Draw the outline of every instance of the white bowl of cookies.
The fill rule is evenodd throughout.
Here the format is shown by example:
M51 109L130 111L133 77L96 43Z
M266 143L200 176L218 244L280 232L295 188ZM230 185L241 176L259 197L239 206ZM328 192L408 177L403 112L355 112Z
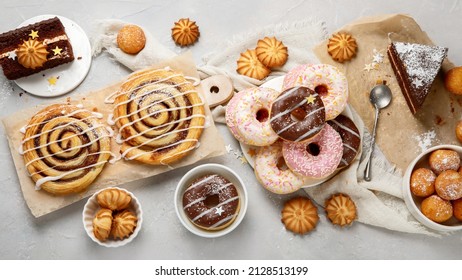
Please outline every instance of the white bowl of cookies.
M109 247L119 247L130 243L139 233L142 223L142 211L141 206L137 198L130 192L124 189L115 187L110 187L97 192L90 197L84 207L83 214L83 222L85 230L89 237L95 242L102 246Z
M405 173L403 181L403 194L406 205L414 217L424 225L434 230L445 232L460 230L462 229L462 170L461 165L462 147L454 145L439 145L429 149L417 156L414 160L408 167Z
M216 238L227 234L234 230L241 222L245 215L248 203L246 187L243 181L234 171L227 167L219 164L203 164L192 169L183 176L177 186L174 198L175 209L178 217L183 225L191 232L199 236L209 238Z

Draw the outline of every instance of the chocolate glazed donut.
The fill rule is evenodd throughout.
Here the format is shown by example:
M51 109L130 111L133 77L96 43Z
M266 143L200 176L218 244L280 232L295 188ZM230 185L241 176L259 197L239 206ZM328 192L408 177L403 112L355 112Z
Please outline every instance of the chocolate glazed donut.
M325 108L320 96L316 92L306 87L300 86L287 89L280 94L273 103L271 108L270 119L271 126L275 133L279 135L282 139L295 142L307 141L319 133L325 124Z
M238 192L235 186L225 178L219 175L214 174L204 176L194 180L190 186L186 190L183 195L183 209L192 223L201 228L215 231L220 230L230 225L236 219L240 206L240 202Z
M338 168L342 168L348 166L354 159L358 153L360 147L361 141L360 133L358 129L352 120L347 117L343 115L339 115L333 120L327 122L330 126L340 134L343 142L343 156Z

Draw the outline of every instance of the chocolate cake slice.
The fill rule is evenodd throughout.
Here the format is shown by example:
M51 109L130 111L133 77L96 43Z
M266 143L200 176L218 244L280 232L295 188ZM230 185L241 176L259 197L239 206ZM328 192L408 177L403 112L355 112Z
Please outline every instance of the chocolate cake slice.
M394 42L389 45L387 53L393 69L403 94L412 113L415 114L422 105L429 92L434 80L436 77L447 54L448 49L443 47L399 42Z
M11 80L31 75L40 71L73 61L74 57L72 47L62 22L56 17L49 19L1 34L0 35L0 64L6 77Z

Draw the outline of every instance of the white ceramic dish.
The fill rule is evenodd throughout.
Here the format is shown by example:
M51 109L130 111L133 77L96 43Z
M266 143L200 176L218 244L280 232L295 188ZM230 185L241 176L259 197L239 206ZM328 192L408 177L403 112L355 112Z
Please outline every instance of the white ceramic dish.
M281 92L282 88L283 82L285 76L281 76L273 79L260 86L262 87L271 88ZM301 188L308 188L316 186L325 182L336 175L340 171L339 169L332 174L324 178L318 179L308 179L307 183ZM245 158L254 169L255 163L254 158L249 155L249 150L253 148L254 149L258 149L258 147L255 147L241 143L240 142L241 149ZM352 119L353 116L350 108L348 104L342 114Z
M199 236L209 238L214 238L226 235L235 229L242 221L247 211L248 199L247 191L243 180L231 169L225 166L218 164L204 164L194 168L185 174L181 179L177 186L174 197L175 210L179 219L186 229ZM234 184L240 197L240 209L237 217L233 223L224 229L217 231L208 231L195 226L188 218L183 209L183 205L182 201L184 192L191 182L198 178L208 174L217 174L224 177Z
M134 194L124 189L115 187L111 187L109 188L103 189L97 192L90 197L84 207L83 212L83 224L86 232L89 237L95 242L102 246L109 247L113 248L123 246L131 242L138 234L141 228L143 220L143 214L141 206L138 200L134 195ZM96 197L99 193L107 189L114 189L112 188L121 190L126 192L132 197L131 203L128 209L136 214L138 219L136 227L134 231L129 237L122 240L117 240L109 239L103 242L99 240L94 236L93 231L93 220L96 214L101 208L98 203Z
M16 84L21 88L30 94L42 97L54 97L62 95L69 92L78 86L85 78L90 68L92 59L91 52L91 47L88 38L82 28L73 21L67 18L61 16L57 16L63 24L73 49L75 59L72 62L39 72L33 75L15 80ZM29 19L20 24L18 27L21 27L44 20L55 17L55 15L41 15ZM50 85L47 80L52 77L58 78L55 85Z
M449 220L442 224L438 223L432 221L422 214L420 209L420 205L423 199L415 196L411 193L410 188L410 180L412 172L417 168L424 167L429 168L428 160L431 153L436 150L442 149L446 149L453 150L459 153L460 156L462 156L462 147L454 145L440 145L431 148L423 152L412 161L406 170L403 179L403 196L406 204L409 210L414 217L420 222L424 225L434 230L439 231L446 232L460 230L462 229L462 223L453 217Z

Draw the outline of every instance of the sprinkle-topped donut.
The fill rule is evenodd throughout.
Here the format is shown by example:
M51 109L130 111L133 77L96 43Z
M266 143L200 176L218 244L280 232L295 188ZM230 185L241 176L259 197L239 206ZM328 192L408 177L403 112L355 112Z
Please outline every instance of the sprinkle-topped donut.
M230 225L236 219L240 206L240 200L238 192L235 186L225 178L219 175L211 174L199 178L193 181L183 194L183 208L190 221L198 227L208 230L220 230Z
M257 153L255 159L255 173L257 178L264 188L276 194L286 194L294 192L300 189L305 184L305 179L291 171L286 165L282 154L282 142L277 140L273 145L265 147L261 147Z
M270 119L270 123L272 128L277 135L283 139L288 141L299 142L306 141L312 138L319 133L325 124L325 109L322 101L319 95L309 88L301 86L300 86L284 90L274 101L271 108Z
M302 85L311 89L320 94L321 98L324 103L326 110L326 120L331 120L338 116L346 107L348 98L348 84L345 75L332 65L324 64L309 64L296 67L289 72L284 79L283 88L284 89Z
M259 146L266 146L272 144L278 139L278 135L272 130L269 120L269 113L271 104L279 94L279 92L270 88L258 87L255 88L245 89L234 96L227 107L226 114L226 118L227 124L233 134L239 141L248 145Z
M313 140L304 143L294 142L284 142L283 147L283 156L288 167L293 171L303 176L318 179L324 178L332 174L337 168L342 158L343 150L343 144L340 136L328 123Z
M354 159L358 153L360 147L361 141L359 130L351 119L343 115L339 115L333 120L327 122L332 128L338 132L342 139L343 143L343 156L338 168L342 168L348 166Z
M231 100L230 100L226 106L225 114L225 118L227 126L231 132L234 137L240 142L243 142L243 138L240 135L235 124L234 116L236 111L236 105L239 100L244 93L244 91L240 91L242 92L235 93Z

